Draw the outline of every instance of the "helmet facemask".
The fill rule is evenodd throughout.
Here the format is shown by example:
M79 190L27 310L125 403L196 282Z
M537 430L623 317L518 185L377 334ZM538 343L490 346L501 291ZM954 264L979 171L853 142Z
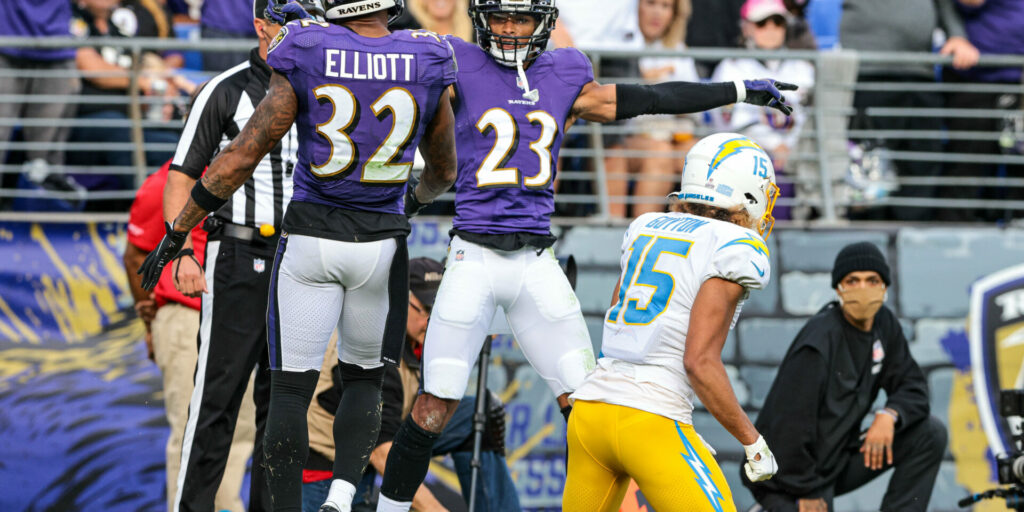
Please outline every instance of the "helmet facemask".
M479 45L499 63L509 68L528 64L537 58L546 48L558 14L553 0L473 0L469 12L476 32ZM507 36L493 32L490 27L489 17L496 14L512 16L526 14L537 20L537 26L531 35L523 36Z
M772 214L776 201L781 194L779 187L774 183L767 181L765 194L766 198L766 206L764 212L756 223L755 229L766 241L772 232L775 220Z

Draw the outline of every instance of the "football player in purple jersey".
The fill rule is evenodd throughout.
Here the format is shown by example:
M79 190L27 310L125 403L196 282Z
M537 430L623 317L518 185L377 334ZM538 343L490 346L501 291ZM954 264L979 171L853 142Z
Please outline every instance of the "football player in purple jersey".
M336 447L334 476L323 511L349 511L354 492L378 436L383 362L397 364L404 339L408 296L408 257L405 241L410 230L403 199L417 146L427 161L422 180L409 195L427 203L450 187L456 176L454 121L448 87L454 83L456 69L452 47L435 34L423 31L389 32L388 21L402 10L403 0L323 0L326 22L307 19L287 23L269 47L267 62L274 70L269 90L240 134L221 152L192 190L190 199L141 268L144 287L151 287L164 265L177 255L187 234L207 213L219 209L252 172L255 165L295 123L298 128L298 164L294 171L294 193L285 215L273 268L267 317L269 356L272 378L270 404L264 443L269 487L275 511L301 511L301 474L308 452L306 413L333 329L339 331L338 352L344 389L334 424Z
M579 118L603 123L645 114L679 114L697 112L737 102L746 102L778 109L788 115L791 111L779 90L795 90L795 86L765 79L706 84L673 82L650 85L601 85L594 80L590 60L577 49L545 50L558 13L554 0L472 0L470 10L479 46L449 37L460 69L451 96L455 114L458 173L456 184L456 212L445 272L435 304L424 347L424 390L397 434L386 467L378 511L407 511L415 491L427 472L431 448L465 390L470 373L496 311L500 307L526 357L555 394L566 419L571 409L567 397L595 366L594 352L577 299L550 248L556 242L550 231L556 163L566 129ZM406 201L408 211L423 207L424 199L411 194Z

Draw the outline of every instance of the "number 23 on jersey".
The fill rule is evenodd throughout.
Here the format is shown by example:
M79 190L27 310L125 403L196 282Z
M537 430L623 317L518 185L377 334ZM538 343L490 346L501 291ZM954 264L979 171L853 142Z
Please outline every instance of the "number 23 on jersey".
M519 138L519 126L511 113L501 108L493 108L486 111L475 125L481 135L494 138L494 144L476 172L477 188L520 186L520 182L528 188L535 189L544 189L550 184L553 174L553 162L551 150L559 129L557 121L550 113L542 110L535 110L525 115L526 121L531 125L539 126L541 130L539 137L528 145L538 158L537 173L533 176L524 178L520 169L515 167L506 167L509 161L518 150Z
M675 279L671 273L655 269L660 261L664 262L669 258L686 258L694 242L686 240L646 235L638 235L629 248L629 257L617 299L617 303L607 312L606 323L624 323L628 325L648 325L667 309L675 287ZM638 294L628 292L638 289L636 287L649 288L649 300L643 305L640 298L634 298ZM633 298L626 299L627 295L633 295Z

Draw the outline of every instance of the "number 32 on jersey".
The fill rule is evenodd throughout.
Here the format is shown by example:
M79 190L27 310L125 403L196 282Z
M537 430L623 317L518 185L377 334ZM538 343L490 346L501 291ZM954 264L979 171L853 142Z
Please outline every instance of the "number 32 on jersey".
M609 310L605 321L612 323L622 322L628 325L648 325L667 309L675 287L675 280L671 273L655 269L663 256L667 259L672 257L687 258L693 241L664 237L656 237L648 235L640 235L633 242L628 250L630 254L617 299L617 303ZM638 287L650 288L649 299L646 304L641 304L641 298L626 299L627 294L635 296L639 294L629 293Z

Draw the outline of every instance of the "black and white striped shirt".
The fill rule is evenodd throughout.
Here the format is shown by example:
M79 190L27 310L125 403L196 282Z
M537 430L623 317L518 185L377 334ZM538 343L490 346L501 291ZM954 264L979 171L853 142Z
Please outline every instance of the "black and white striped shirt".
M198 180L213 158L238 135L267 91L272 70L260 56L257 49L252 49L249 60L218 75L206 83L195 98L169 169L182 172ZM298 139L294 124L287 135L260 161L252 175L214 215L226 222L254 227L269 223L279 230L284 213L292 194L292 172L297 161Z

